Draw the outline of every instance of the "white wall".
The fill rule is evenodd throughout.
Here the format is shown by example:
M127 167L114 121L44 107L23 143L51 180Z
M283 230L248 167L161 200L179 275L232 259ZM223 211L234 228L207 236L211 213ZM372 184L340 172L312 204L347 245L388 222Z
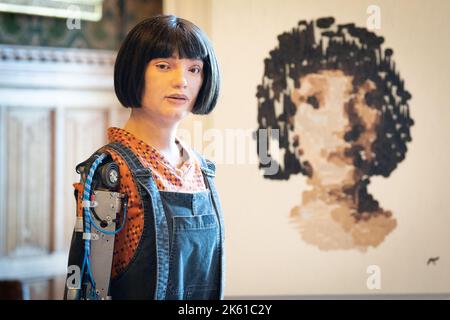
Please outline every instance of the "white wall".
M450 64L447 57L450 49L450 1L435 0L431 1L412 0L382 1L342 0L336 1L310 0L212 0L208 1L191 1L183 8L174 1L166 12L175 13L194 21L207 22L207 29L217 53L223 76L223 85L220 101L212 115L211 125L216 128L255 129L257 112L256 88L263 76L263 60L278 43L277 36L295 27L298 21L333 16L337 23L353 23L364 27L368 16L366 12L368 5L375 4L381 8L381 29L377 33L385 37L385 46L394 49L394 59L407 88L412 95L410 102L411 117L416 121L411 130L413 140L405 159L387 179L380 177L372 178L369 190L384 208L391 209L398 223L397 227L378 248L363 253L358 251L335 251L325 252L303 242L298 233L288 221L290 208L299 203L306 186L304 177L296 176L287 181L272 181L261 178L256 164L219 164L217 180L225 214L227 249L227 279L226 296L267 295L410 293L450 293L450 210L448 206L450 173L448 169L450 153L450 126L449 85ZM369 265L378 265L381 269L381 290L369 290L366 285L367 275L366 270ZM426 265L428 257L441 256L436 265Z

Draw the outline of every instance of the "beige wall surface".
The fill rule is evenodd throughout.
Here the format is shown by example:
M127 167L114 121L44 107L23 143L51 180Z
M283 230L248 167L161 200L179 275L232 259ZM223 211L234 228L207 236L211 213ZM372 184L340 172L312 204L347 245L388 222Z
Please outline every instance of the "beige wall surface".
M250 155L241 163L227 163L218 159L217 182L221 197L226 221L227 277L226 296L253 295L357 294L426 293L450 293L450 210L448 206L450 174L448 168L450 153L450 87L448 77L450 70L448 54L450 47L450 1L440 0L428 1L376 1L381 11L381 29L375 32L385 38L384 46L394 49L393 58L407 89L412 95L409 105L415 124L411 129L412 141L408 146L406 158L388 178L372 177L369 191L386 208L393 212L398 224L396 229L376 248L370 248L365 252L354 250L323 251L303 241L295 227L288 222L290 209L301 202L302 192L307 189L305 176L297 175L285 181L263 179L255 163L249 163ZM214 0L193 2L187 18L207 24L206 30L213 43L221 66L223 83L220 100L209 121L232 146L237 147L224 135L227 129L257 129L257 113L256 86L261 82L264 71L264 60L278 43L277 36L296 27L299 20L310 20L328 16L334 17L337 23L352 23L365 28L368 17L367 9L374 1L350 0L331 1L285 0ZM379 266L380 288L371 290L367 287L370 265ZM176 11L176 5L171 4L170 11L183 17L183 10ZM428 258L440 256L436 264L427 264ZM196 11L195 5L202 7ZM202 15L196 18L195 12Z

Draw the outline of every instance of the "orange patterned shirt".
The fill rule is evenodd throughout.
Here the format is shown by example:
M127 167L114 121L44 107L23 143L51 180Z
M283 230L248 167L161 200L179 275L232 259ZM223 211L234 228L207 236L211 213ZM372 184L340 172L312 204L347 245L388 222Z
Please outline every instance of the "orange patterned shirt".
M206 190L201 170L199 161L192 152L183 142L176 138L176 143L180 149L183 161L178 168L169 163L159 151L136 137L132 134L123 129L113 127L108 129L108 142L119 142L131 149L146 168L151 168L154 180L159 190L164 191L189 192L197 192ZM116 154L112 150L111 152L114 161L120 161Z
M136 137L132 134L123 129L113 127L108 129L108 142L119 142L132 150L144 167L150 168L157 187L161 191L188 192L192 193L206 190L199 160L187 146L177 138L176 142L182 156L183 161L178 168L169 163L159 151ZM113 150L107 149L112 158L119 165L120 179L120 185L119 192L128 194L128 202L127 219L124 229L116 235L115 240L111 275L113 279L122 272L127 266L133 257L139 243L142 233L144 225L144 212L138 190L134 182L130 171L125 161ZM78 214L82 215L81 200L82 192L79 191L78 204ZM82 191L82 186L79 184L74 184L75 188ZM121 217L118 217L117 221L122 221Z

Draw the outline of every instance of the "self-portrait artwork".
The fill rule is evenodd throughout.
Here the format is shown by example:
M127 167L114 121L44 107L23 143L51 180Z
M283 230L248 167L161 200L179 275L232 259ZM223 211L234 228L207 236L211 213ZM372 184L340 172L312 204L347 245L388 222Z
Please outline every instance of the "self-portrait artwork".
M405 158L407 151L407 143L411 141L410 128L413 124L408 105L411 95L406 89L393 60L393 49L381 47L385 39L364 28L349 24L336 24L332 17L308 21L300 21L295 28L278 36L278 44L264 61L264 74L262 82L257 88L258 110L258 128L268 133L266 148L270 151L271 130L279 129L279 158L270 160L279 162L279 171L263 175L268 179L288 180L294 174L306 175L308 188L299 188L298 205L294 206L289 214L292 225L297 228L304 241L322 250L353 249L365 251L370 247L378 247L397 226L396 215L371 195L368 190L371 177L379 175L387 178ZM267 162L260 161L260 168L264 170Z

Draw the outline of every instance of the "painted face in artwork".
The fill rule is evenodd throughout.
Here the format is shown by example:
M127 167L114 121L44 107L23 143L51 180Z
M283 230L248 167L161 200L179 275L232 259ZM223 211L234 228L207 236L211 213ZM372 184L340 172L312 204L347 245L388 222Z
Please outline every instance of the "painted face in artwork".
M379 175L387 177L405 157L407 149L406 143L411 141L410 128L414 123L409 114L408 101L411 97L392 60L393 49L382 49L383 38L364 28L357 27L353 24L335 25L334 18L328 17L309 22L300 20L297 27L278 36L279 43L264 62L264 77L257 89L258 107L258 130L265 132L275 129L279 131L279 141L282 157L271 159L279 164L279 170L271 173L260 155L260 168L265 171L264 177L268 179L289 180L291 175L300 173L306 176L307 189L300 190L299 204L292 209L290 214L292 223L298 226L302 240L323 250L344 249L355 249L363 251L381 244L398 224L391 211L382 208L380 203L367 191L371 176ZM270 145L271 136L267 136Z
M312 178L317 184L326 185L340 184L353 185L358 179L352 157L347 152L350 147L357 145L362 147L362 153L367 159L372 156L371 144L376 138L376 126L379 121L380 112L374 108L369 107L364 98L365 94L374 88L374 84L368 81L354 93L352 82L352 77L344 75L343 71L334 71L329 70L311 74L300 79L301 87L292 91L291 99L298 109L293 117L295 132L293 146L294 150L312 165ZM346 141L346 133L351 130L352 120L355 121L355 117L360 118L359 123L362 127L363 132L357 141L352 142ZM297 142L301 139L301 149ZM350 117L351 113L354 117Z
M381 111L369 106L365 99L366 94L376 89L372 82L367 81L355 90L352 83L353 77L346 75L340 70L325 70L320 72L309 74L299 79L300 87L291 91L291 100L297 109L291 120L294 126L293 138L291 142L295 154L310 164L308 183L313 189L303 193L304 197L302 205L293 209L291 215L294 222L299 223L304 238L324 249L355 246L362 247L369 245L377 246L396 225L396 221L392 218L390 213L379 208L370 214L358 215L358 199L354 195L352 190L356 190L364 175L364 171L355 166L351 150L357 149L362 158L370 160L374 157L373 144L377 137L377 127L380 121ZM357 125L360 132L358 138L350 142L346 135ZM370 230L371 234L370 240L365 239L365 232ZM360 217L360 223L352 222ZM327 232L321 232L326 225Z

